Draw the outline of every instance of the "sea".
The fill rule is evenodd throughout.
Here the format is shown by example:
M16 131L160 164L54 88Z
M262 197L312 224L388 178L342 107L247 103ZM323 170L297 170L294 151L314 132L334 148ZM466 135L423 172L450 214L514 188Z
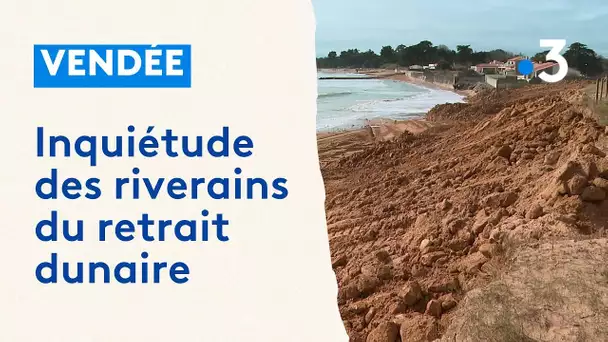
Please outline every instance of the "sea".
M367 120L383 118L399 120L417 118L422 116L437 104L464 102L464 97L452 92L445 90L432 89L404 82L384 79L375 79L322 80L318 80L317 117L317 131L334 131L355 128L364 126ZM319 72L317 77L344 77L349 78L362 77L362 74L332 73Z

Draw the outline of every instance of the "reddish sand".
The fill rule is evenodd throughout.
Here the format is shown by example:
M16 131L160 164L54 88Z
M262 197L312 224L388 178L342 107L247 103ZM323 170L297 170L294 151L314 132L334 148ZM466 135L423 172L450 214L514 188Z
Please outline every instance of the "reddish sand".
M442 335L459 312L459 303L469 290L490 279L494 269L505 264L504 253L516 245L533 241L587 238L600 235L608 228L608 157L608 136L581 104L582 83L562 83L558 85L542 85L507 91L488 91L471 98L470 103L437 106L427 114L427 120L373 122L370 128L319 136L318 143L322 171L326 187L326 208L333 263L340 289L338 301L343 319L352 341L384 342L429 341Z

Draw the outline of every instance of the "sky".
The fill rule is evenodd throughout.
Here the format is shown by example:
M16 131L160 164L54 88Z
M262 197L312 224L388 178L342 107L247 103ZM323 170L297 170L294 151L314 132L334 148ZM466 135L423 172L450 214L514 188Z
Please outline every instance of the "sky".
M515 53L530 55L547 49L539 46L539 39L566 39L568 45L576 41L586 44L600 54L608 58L608 0L450 0L312 0L316 19L316 40L317 56L326 56L331 50L339 52L351 48L362 50L372 49L378 53L383 45L412 45L424 40L429 40L435 45L443 44L455 50L457 45L470 45L475 50L489 50L500 48Z

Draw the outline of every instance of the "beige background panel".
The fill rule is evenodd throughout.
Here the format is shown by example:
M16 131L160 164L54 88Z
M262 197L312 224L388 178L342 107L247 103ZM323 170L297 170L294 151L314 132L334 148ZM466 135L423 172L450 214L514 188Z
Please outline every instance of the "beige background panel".
M0 261L3 274L0 284L0 341L108 342L115 341L347 341L336 303L337 285L331 266L324 211L324 190L318 163L315 135L316 91L313 8L308 0L204 1L28 1L10 0L0 4L0 37L4 49L0 64L0 107L3 133L0 137L2 145L1 192ZM193 44L193 89L32 89L32 44L150 43ZM75 137L82 134L113 135L124 134L128 124L136 125L138 135L152 124L157 134L170 127L175 133L207 136L220 132L222 125L230 126L232 134L248 134L254 141L254 156L247 159L216 160L206 157L196 160L162 158L101 160L98 167L90 168L84 159L41 159L35 157L35 127L44 126L47 132ZM155 200L112 200L112 179L129 176L134 165L141 169L141 177L231 177L234 167L242 167L244 177L288 178L289 197L285 200L171 200L167 195ZM57 252L61 261L104 261L111 265L121 261L139 261L142 250L150 254L148 261L186 262L190 268L190 282L179 286L167 280L159 285L84 284L43 286L33 276L37 263L48 260L51 252ZM223 213L231 222L227 229L231 242L183 243L97 242L95 222L99 219L136 219L143 211L162 219L200 219L201 209ZM42 201L35 196L34 185L38 178L49 175L52 167L59 167L60 177L101 177L104 196L97 201L75 200ZM35 223L49 216L52 209L60 210L60 218L85 219L85 243L44 243L37 240L34 231Z

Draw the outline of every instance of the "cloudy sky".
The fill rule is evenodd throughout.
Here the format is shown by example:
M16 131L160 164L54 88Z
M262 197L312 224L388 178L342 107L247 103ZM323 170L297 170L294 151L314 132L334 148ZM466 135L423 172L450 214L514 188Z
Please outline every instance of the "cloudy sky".
M474 50L485 50L500 48L517 53L532 54L545 49L539 47L539 39L566 39L568 44L577 41L584 43L602 55L608 56L608 0L463 0L312 0L315 11L317 27L317 55L323 56L332 50L339 52L348 48L371 49L378 53L382 45L411 45L427 39L436 45L444 44L453 49L459 44L470 44Z

